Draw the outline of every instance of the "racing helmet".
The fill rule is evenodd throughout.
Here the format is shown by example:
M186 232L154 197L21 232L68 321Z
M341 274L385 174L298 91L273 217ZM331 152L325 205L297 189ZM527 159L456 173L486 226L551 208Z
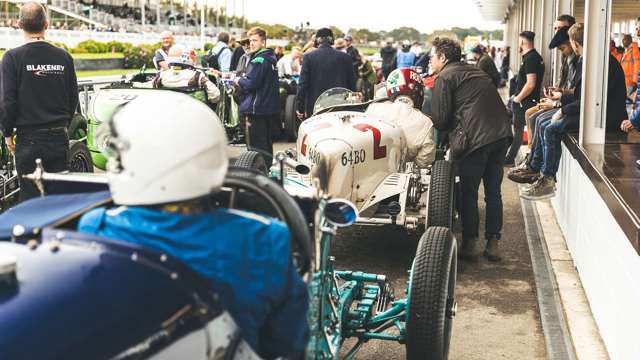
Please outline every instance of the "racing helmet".
M423 101L424 93L423 88L424 90L423 80L417 72L410 68L399 68L390 73L386 81L386 88L387 96L393 100L394 100L402 96L407 97L411 99L415 108L421 108Z
M140 96L123 107L107 124L110 135L107 146L107 174L114 203L122 205L147 205L168 203L193 199L204 196L220 188L226 175L228 162L226 150L227 142L226 134L216 114L205 104L185 94L166 91L155 91L148 95Z

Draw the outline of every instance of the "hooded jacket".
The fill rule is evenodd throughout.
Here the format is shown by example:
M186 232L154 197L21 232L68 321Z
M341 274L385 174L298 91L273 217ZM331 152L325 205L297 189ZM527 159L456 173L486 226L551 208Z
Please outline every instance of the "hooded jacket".
M391 46L384 46L380 51L381 56L382 60L382 68L384 73L388 75L392 71L396 68L396 62L397 50Z
M238 83L244 94L239 109L240 113L247 115L272 115L280 113L279 85L277 67L276 68L277 60L273 49L268 48L258 51L252 55L245 74Z
M457 62L447 64L435 80L432 103L432 120L434 125L438 130L451 131L450 140L453 144L454 133L461 132L466 139L464 148L460 149L455 159L458 160L478 149L502 139L513 137L509 116L493 82L485 72L474 66Z

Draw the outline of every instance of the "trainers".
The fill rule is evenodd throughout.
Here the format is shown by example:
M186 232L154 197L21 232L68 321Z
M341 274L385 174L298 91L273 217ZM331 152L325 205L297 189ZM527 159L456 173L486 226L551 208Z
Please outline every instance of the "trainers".
M486 247L483 254L488 260L494 262L498 262L502 260L499 248L499 235L492 235L487 238L487 242Z
M512 181L518 183L527 184L531 184L535 182L540 176L539 172L532 169L526 164L523 167L515 168L511 170L507 173L507 177Z
M472 238L464 239L458 255L459 258L464 260L473 262L477 261L481 253L481 249L479 247L479 242L477 236Z
M516 168L525 168L529 166L529 159L531 154L529 153L527 153L522 160L517 163Z
M542 176L531 185L523 190L520 195L523 198L529 200L541 200L550 198L555 196L555 182L552 177Z

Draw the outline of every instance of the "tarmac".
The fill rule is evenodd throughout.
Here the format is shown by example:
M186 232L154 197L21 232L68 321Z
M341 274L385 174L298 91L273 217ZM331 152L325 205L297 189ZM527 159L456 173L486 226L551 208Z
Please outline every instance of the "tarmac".
M454 322L449 359L479 360L483 359L546 359L545 341L540 320L536 288L520 199L517 186L505 178L503 182L504 224L501 243L504 261L493 264L482 257L477 263L459 262L456 294L458 309ZM333 244L332 254L336 259L336 268L356 270L384 274L393 286L397 298L403 297L408 278L407 272L413 259L420 234L394 229L386 229L359 226L341 230ZM371 340L357 354L355 359L405 359L404 345L388 341ZM481 227L479 233L484 234L484 205L480 194ZM291 143L279 143L274 146L276 151L296 146ZM343 347L344 354L355 341L347 340ZM242 148L232 148L229 155L236 155ZM455 235L459 239L459 230Z

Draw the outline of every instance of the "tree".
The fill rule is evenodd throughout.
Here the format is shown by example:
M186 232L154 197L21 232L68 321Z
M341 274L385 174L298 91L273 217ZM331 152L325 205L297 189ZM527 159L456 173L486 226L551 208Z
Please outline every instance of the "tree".
M333 25L329 27L332 31L335 39L344 37L345 36L344 32L341 31L337 26Z
M393 37L397 41L408 40L417 41L421 40L421 33L414 28L408 27L400 27L389 32L387 36Z

